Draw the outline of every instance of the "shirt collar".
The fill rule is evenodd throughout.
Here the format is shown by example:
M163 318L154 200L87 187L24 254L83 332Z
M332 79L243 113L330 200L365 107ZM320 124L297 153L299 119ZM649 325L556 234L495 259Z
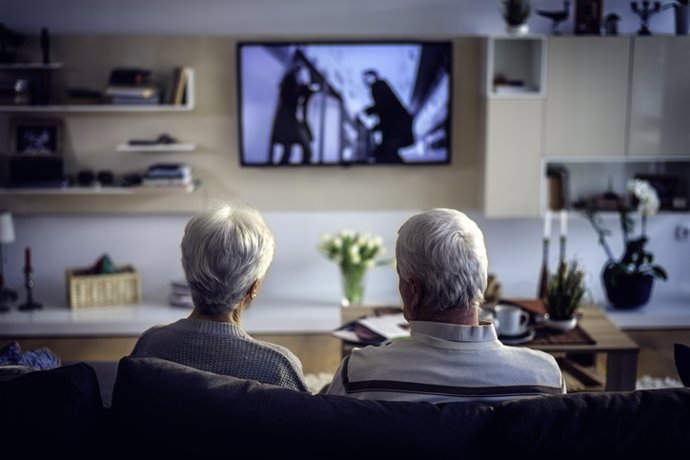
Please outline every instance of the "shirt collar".
M422 340L426 336L447 341L458 342L489 342L498 341L496 330L492 322L480 320L478 326L466 325L462 325L425 321L410 321L411 336Z

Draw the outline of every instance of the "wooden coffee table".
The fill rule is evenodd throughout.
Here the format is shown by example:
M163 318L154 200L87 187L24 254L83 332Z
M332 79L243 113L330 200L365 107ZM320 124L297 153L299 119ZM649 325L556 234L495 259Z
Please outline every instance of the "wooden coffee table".
M639 347L630 337L610 322L597 306L587 306L580 309L582 316L579 320L579 326L597 343L591 344L557 344L521 345L547 352L556 356L564 372L569 373L583 383L583 389L596 389L597 381L600 377L590 369L577 363L573 358L585 355L603 355L605 359L605 372L603 386L604 391L623 391L634 390L637 377L637 367Z
M626 334L609 321L597 306L584 306L580 310L579 326L594 340L595 344L529 344L518 345L544 351L555 356L564 373L569 391L625 391L634 390L637 377L637 365L639 346ZM362 307L341 307L341 320L343 324L373 313L381 307L372 306ZM600 356L605 363L603 372L596 372L595 365ZM345 356L356 344L343 342L342 352ZM581 361L586 361L591 357L591 362L583 365Z

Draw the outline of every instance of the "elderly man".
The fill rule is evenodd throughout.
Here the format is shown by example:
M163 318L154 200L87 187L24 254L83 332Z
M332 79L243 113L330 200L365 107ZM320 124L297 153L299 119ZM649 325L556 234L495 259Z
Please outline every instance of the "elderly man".
M459 211L448 209L434 209L413 216L399 228L396 252L399 287L405 318L410 322L411 336L380 347L372 346L356 349L342 361L327 392L362 399L443 402L471 400L493 401L565 393L565 383L555 359L546 353L526 348L504 346L498 339L493 323L478 320L478 311L487 283L487 257L482 233L475 222Z

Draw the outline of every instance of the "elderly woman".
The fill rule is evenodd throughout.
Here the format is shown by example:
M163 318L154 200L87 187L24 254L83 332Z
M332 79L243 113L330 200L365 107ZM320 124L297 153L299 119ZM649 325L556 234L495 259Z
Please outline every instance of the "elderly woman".
M564 380L554 357L540 351L503 345L498 339L493 323L478 320L478 309L486 289L488 260L483 235L476 223L463 213L450 209L434 209L411 216L399 229L395 250L404 317L410 322L411 338L397 340L385 346L357 348L342 361L327 392L356 398L402 401L425 401L436 403L473 400L495 401L566 392Z
M194 307L189 317L165 326L156 326L146 331L139 339L131 355L135 357L157 357L199 369L280 386L301 391L307 391L300 362L296 356L284 347L256 340L249 336L240 325L242 313L256 297L274 254L274 237L261 215L250 207L221 204L198 213L187 223L181 245L182 264L191 293Z

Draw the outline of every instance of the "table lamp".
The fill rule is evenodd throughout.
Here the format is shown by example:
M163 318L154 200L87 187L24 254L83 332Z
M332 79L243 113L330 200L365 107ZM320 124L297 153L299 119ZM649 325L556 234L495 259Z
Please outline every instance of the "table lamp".
M5 286L4 269L5 262L4 251L4 245L15 242L15 233L13 219L11 212L7 211L0 211L0 312L5 312L9 310L8 302L12 302L17 300L17 292Z

